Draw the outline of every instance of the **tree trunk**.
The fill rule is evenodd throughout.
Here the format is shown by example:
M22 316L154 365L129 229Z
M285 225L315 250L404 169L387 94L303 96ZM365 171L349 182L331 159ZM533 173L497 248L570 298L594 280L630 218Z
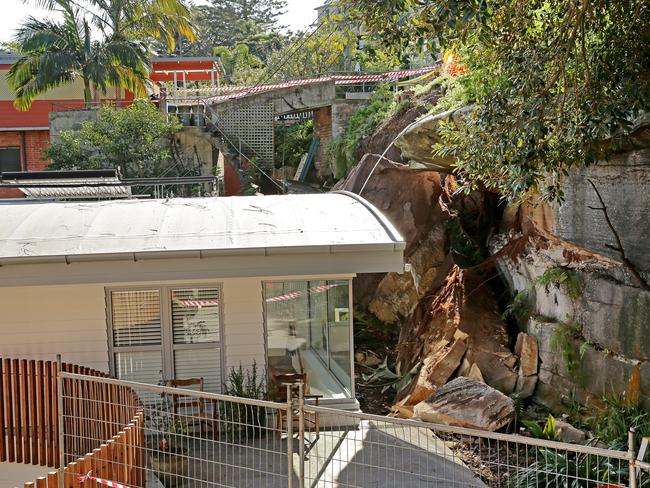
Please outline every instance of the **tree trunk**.
M92 100L92 94L90 85L90 81L86 78L83 79L84 85L84 96L85 106L86 108L90 108Z

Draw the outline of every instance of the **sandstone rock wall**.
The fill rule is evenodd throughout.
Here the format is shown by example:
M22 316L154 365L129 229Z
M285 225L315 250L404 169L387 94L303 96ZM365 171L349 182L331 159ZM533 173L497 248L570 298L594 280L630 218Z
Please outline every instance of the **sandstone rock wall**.
M641 368L642 375L641 398L645 405L650 409L650 328L647 323L650 309L650 293L634 286L634 281L628 270L618 261L589 251L549 235L542 235L502 237L501 243L509 241L501 250L498 268L511 290L526 294L530 317L524 321L524 330L538 339L541 364L535 396L543 403L553 408L562 408L562 401L575 394L575 400L586 403L596 403L605 394L622 392L635 367ZM581 284L579 297L572 297L565 285L555 283L540 285L540 278L548 269L563 269L575 276Z
M643 272L650 277L650 147L612 155L609 160L600 162L589 167L571 170L563 185L565 201L553 209L555 233L560 237L611 257L618 258L618 253L610 248L616 243L601 211L593 209L601 206L588 179L597 186L608 209L609 216L619 235L629 259Z

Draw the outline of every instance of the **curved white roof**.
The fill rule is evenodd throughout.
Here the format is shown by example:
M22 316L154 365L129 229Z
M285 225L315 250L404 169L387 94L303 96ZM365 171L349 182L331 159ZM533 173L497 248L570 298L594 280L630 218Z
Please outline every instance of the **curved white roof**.
M22 202L0 203L0 263L33 261L92 260L118 256L123 254L137 258L153 257L240 254L263 249L265 253L382 250L403 251L404 243L400 235L375 207L356 195L344 191L324 194L148 200L121 200L90 202Z

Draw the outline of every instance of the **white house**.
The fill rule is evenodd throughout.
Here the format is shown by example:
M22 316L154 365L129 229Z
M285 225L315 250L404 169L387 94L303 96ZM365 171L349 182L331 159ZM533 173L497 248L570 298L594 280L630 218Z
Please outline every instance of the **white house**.
M356 410L353 368L351 280L358 273L404 271L404 241L392 225L371 204L354 194L340 192L328 194L217 198L80 202L7 201L0 204L0 357L52 359L60 352L62 360L109 372L119 378L155 383L162 379L204 377L207 390L220 392L230 368L255 364L266 370L270 380L276 371L299 370L307 373L310 392L324 395L323 404Z

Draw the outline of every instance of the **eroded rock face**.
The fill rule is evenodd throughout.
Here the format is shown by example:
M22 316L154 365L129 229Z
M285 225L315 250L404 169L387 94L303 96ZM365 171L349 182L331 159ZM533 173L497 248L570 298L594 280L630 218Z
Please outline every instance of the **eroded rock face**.
M435 393L416 405L413 410L415 417L425 421L455 426L493 431L500 429L514 420L515 410L513 400L497 390L475 379L460 376L438 389Z
M401 372L409 371L420 360L423 365L421 372L397 397L401 405L412 405L418 403L427 394L433 393L451 378L465 357L470 366L475 365L487 384L508 393L514 391L517 379L515 366L517 359L508 348L509 338L492 292L485 284L485 278L475 272L460 269L448 258L443 266L446 271L435 281L425 298L421 300L408 321L401 328L396 368Z
M413 266L410 274L390 273L386 275L363 275L355 279L354 287L355 303L368 309L385 323L393 323L409 315L417 302L428 289L445 257L445 226L449 217L447 211L438 204L443 192L443 183L439 174L434 171L411 169L375 155L367 154L345 179L337 184L333 189L350 191L359 194L381 210L386 217L393 223L407 243L404 259ZM367 177L376 166L371 178Z

